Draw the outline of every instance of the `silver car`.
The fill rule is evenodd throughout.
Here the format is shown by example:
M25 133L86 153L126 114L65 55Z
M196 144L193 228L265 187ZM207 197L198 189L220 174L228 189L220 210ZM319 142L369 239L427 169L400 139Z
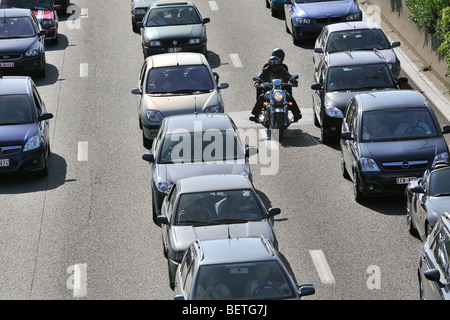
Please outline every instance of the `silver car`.
M263 237L231 238L208 240L197 240L188 247L176 272L175 295L175 300L251 300L255 299L298 300L304 296L315 294L315 289L313 285L297 285L294 277L288 270L288 261ZM264 316L267 312L259 312Z
M323 27L322 31L316 40L313 56L313 60L316 70L320 61L323 57L325 53L339 52L344 51L373 50L375 49L382 54L391 70L394 78L398 78L401 70L400 61L396 55L394 48L399 47L401 42L397 41L390 42L382 29L378 24L374 22L355 21L353 22L337 23L328 25Z
M212 70L205 56L199 53L184 52L180 53L172 53L160 54L148 57L144 62L140 72L138 88L134 88L131 92L140 98L138 103L139 125L143 132L144 147L148 148L156 135L163 119L171 115L201 113L224 113L224 105L220 90L228 87L228 83L217 84Z
M274 232L271 218L280 213L280 208L266 209L249 179L242 175L215 175L196 176L179 180L173 185L169 194L165 198L161 208L161 215L157 217L157 221L162 225L162 236L164 253L168 260L170 285L173 287L176 269L182 258L183 253L190 244L197 239L203 240L233 237L263 236L270 241L278 250L278 244Z
M171 116L164 119L157 136L154 140L152 148L149 152L143 155L143 159L151 163L152 179L152 205L153 219L156 223L156 218L160 213L162 202L170 190L174 182L180 179L194 176L216 174L240 174L252 178L249 161L249 157L257 152L256 148L245 145L240 136L234 121L226 114L212 113L204 114L198 114Z

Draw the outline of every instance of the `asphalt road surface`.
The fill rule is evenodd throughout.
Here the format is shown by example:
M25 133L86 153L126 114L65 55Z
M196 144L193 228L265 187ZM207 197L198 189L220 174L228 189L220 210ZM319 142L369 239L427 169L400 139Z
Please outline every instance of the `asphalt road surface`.
M138 126L137 98L129 92L137 83L143 56L139 36L131 31L130 0L78 0L73 2L75 13L60 18L60 44L47 46L47 77L35 80L47 108L55 117L51 121L51 163L48 177L9 176L0 178L0 299L62 299L123 300L134 299L171 300L175 296L168 283L167 262L163 255L160 229L151 220L150 166L140 158L147 151L142 145L142 134ZM281 213L274 221L280 248L299 284L310 283L316 287L316 294L304 299L315 300L378 300L419 299L417 268L421 241L407 232L404 198L382 198L360 205L352 199L352 183L342 177L339 166L340 152L338 144L329 146L320 143L320 130L312 124L311 84L313 79L312 42L295 46L286 30L283 17L272 17L263 0L218 1L195 1L203 17L212 18L207 25L208 41L208 60L222 81L231 85L222 92L226 110L261 152L251 158L254 184L268 207L281 207ZM257 74L275 47L284 48L290 72L300 75L299 86L293 92L303 114L303 119L289 128L284 139L279 145L267 142L261 126L247 120L256 98L251 78Z

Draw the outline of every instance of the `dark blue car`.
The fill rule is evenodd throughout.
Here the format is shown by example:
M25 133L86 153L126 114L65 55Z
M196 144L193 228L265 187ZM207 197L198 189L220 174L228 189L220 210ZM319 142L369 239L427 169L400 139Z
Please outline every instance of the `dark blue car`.
M354 21L362 21L362 12L356 0L284 0L284 6L286 29L292 36L294 44L304 39L315 39L321 31L323 26L335 23Z
M54 118L51 113L47 113L44 102L41 99L34 83L30 77L26 76L14 76L0 77L0 174L6 173L25 172L35 172L44 175L48 174L48 160L50 152L49 139L49 126L48 119Z

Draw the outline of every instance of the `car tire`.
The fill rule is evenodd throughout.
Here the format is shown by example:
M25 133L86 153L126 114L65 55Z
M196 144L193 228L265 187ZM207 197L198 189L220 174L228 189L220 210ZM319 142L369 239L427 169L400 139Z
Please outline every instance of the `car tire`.
M153 140L146 138L144 132L143 133L143 146L147 149L151 149Z
M350 176L346 168L344 159L342 151L341 152L340 163L342 176L347 180L350 180Z
M322 144L328 145L330 142L331 141L331 137L327 134L325 133L323 128L321 128L321 138Z
M318 128L320 128L321 127L316 114L313 106L313 115L314 125Z
M265 0L266 6L266 8L270 8L270 2L267 0Z
M170 263L168 259L167 261L168 265L169 282L169 286L171 290L174 290L175 288L175 274L172 274L170 267Z
M423 281L421 280L420 271L418 271L418 275L419 289L419 299L421 300L425 300L423 284Z
M287 20L285 18L285 28L287 33L290 34L291 33L288 26Z
M358 203L362 203L365 199L365 198L360 189L359 181L357 177L356 171L354 171L353 174L353 188L354 200Z
M298 45L300 41L298 41L300 40L296 38L295 31L293 24L291 24L291 26L292 32L291 32L293 44L296 45Z
M41 177L45 177L47 176L49 172L48 167L48 160L50 156L50 148L48 147L46 155L44 155L44 165L43 169L41 169L38 173L39 176Z

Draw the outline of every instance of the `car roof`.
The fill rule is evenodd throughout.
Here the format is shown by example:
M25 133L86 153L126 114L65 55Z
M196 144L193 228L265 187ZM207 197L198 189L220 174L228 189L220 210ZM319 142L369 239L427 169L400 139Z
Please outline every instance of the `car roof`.
M30 9L18 8L10 8L6 9L0 9L0 17L8 17L6 18L15 17L22 17L29 16L33 13L32 12Z
M182 52L178 53L165 53L149 56L147 59L147 69L151 68L172 66L183 65L197 65L199 64L208 65L206 58L203 54L194 52Z
M384 109L395 108L416 108L425 106L429 107L426 98L419 92L415 90L385 90L381 91L376 91L368 93L363 93L357 94L354 96L360 100L363 111Z
M267 240L262 237L245 237L241 238L229 238L205 240L202 241L198 240L193 244L196 249L200 251L200 264L234 263L241 263L266 260L270 261L277 260L273 247L269 245Z
M26 76L0 76L0 95L6 95L25 94L29 94L31 88L29 87L30 83L30 77Z
M355 21L351 22L344 22L332 24L327 25L326 28L328 28L329 32L329 33L337 31L351 30L354 29L381 29L380 24L379 26L376 22L370 21Z
M248 189L253 188L250 181L246 176L234 174L214 174L210 175L207 175L190 177L181 179L177 182L178 189L180 193L192 193L201 192L229 190L244 189Z
M369 50L367 51L364 50L360 51L348 51L340 52L326 53L325 58L327 63L329 67L344 66L351 66L372 64L381 63L386 63L385 58L376 50Z
M218 113L201 113L199 114L187 114L170 116L165 118L164 119L165 134L170 134L174 132L180 133L180 130L186 130L190 132L201 129L203 131L210 129L222 130L231 129L231 128L235 129L236 128L234 124L228 114Z

